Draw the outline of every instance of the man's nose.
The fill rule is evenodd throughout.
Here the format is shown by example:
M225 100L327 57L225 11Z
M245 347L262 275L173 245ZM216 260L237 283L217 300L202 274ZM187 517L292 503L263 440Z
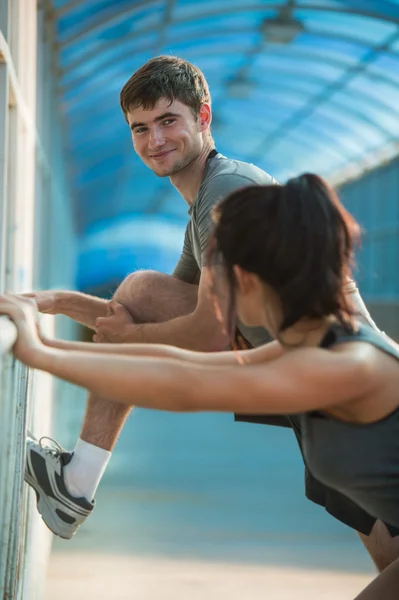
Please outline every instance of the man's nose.
M155 148L164 145L165 141L165 139L162 130L157 127L150 130L150 147Z

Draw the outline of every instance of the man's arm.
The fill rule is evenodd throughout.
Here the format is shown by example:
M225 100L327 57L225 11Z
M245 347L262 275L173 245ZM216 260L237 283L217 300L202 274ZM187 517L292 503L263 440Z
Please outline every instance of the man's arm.
M37 305L39 312L53 315L62 314L92 329L95 329L95 322L97 318L106 316L108 302L104 299L92 296L75 291L54 290L39 291L20 295L34 299Z

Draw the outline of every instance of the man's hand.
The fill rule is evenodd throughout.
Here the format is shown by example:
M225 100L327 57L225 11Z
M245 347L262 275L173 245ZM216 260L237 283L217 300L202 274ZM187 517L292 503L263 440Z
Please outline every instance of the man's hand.
M113 299L108 304L106 317L97 318L95 324L95 329L96 333L93 337L93 341L105 343L125 343L129 342L129 330L131 332L134 321L131 314L123 305Z
M37 308L39 312L53 315L58 314L56 304L57 292L53 290L46 291L42 291L20 294L15 295L20 298L31 298L36 302Z
M16 295L16 297L23 298L29 298L36 302L39 312L54 315L63 315L94 330L96 318L106 316L108 302L104 299L93 296L76 291L60 290L46 290Z

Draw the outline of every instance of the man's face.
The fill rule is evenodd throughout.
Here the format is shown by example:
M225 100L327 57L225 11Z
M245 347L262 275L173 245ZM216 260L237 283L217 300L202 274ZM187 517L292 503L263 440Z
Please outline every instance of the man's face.
M130 110L127 116L132 135L132 139L135 151L145 164L159 177L171 176L182 170L199 155L203 145L203 139L200 126L200 117L196 120L190 108L179 101L175 101L171 104L167 99L160 99L152 110L145 110L141 107Z

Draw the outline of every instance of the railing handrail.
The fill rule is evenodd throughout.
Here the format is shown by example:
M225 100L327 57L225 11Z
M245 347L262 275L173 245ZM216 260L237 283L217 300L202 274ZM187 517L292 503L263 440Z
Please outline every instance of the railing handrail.
M9 318L5 316L0 316L0 357L11 350L17 338L17 329L13 322Z

